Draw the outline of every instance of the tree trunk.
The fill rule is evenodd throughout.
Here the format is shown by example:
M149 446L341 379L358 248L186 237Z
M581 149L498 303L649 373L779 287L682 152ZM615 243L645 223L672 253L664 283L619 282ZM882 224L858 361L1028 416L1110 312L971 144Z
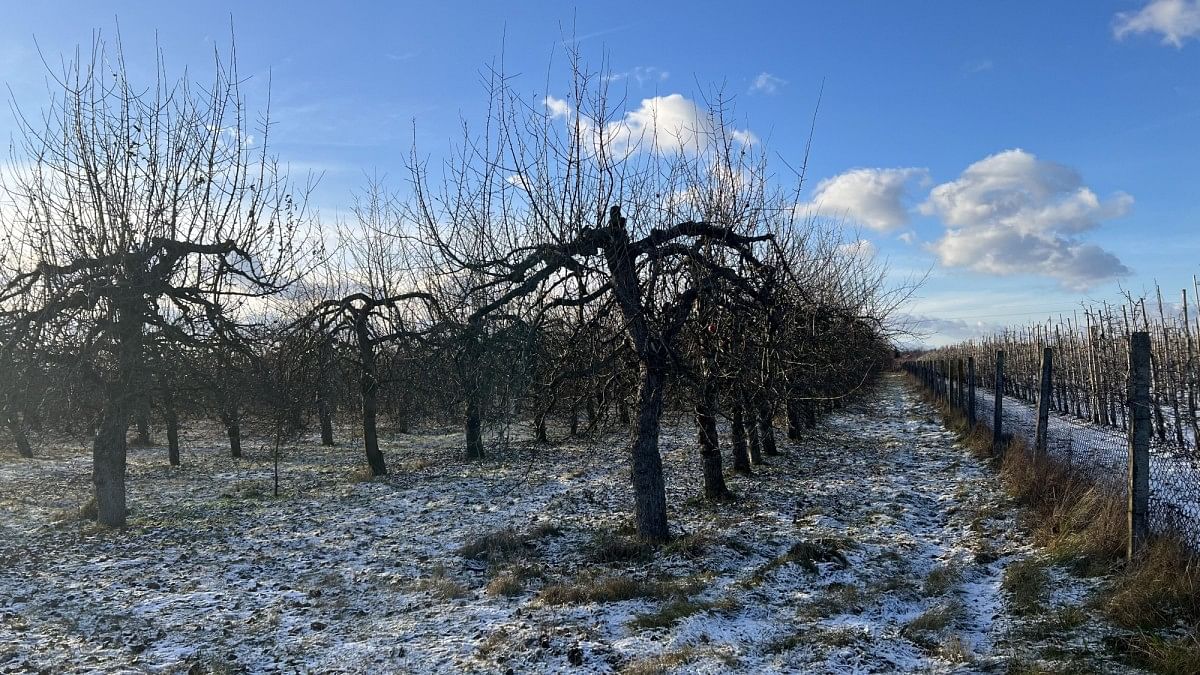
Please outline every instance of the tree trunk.
M756 422L756 414L754 405L750 397L743 398L742 406L744 427L748 438L749 450L749 455L751 463L755 465L762 465L763 461L762 448L758 431L758 426Z
M709 500L726 499L730 494L724 480L721 454L719 448L719 438L713 403L712 382L704 384L700 402L696 408L697 438L700 450L704 485L704 497Z
M731 429L733 461L733 468L737 473L751 473L750 458L744 421L744 412L741 403L735 403L732 414Z
M817 426L818 416L817 403L813 401L806 401L803 407L804 413L804 429L812 429Z
M125 479L127 444L126 436L129 424L129 414L123 394L118 393L106 406L93 446L93 479L98 523L112 527L121 527L125 525L127 515L126 506Z
M327 447L331 447L335 445L333 430L332 414L327 400L322 399L318 401L318 413L320 421L321 431L321 444Z
M139 408L136 421L137 433L135 445L139 447L150 447L153 443L150 431L149 415L149 402L147 399Z
M666 380L666 368L655 364L643 364L641 368L636 427L631 449L632 480L635 502L635 521L637 532L642 539L649 541L666 541L669 537L662 461L658 445L660 424Z
M240 416L237 404L233 403L227 406L222 412L220 416L228 436L231 458L240 458L242 454L240 427Z
M795 394L789 396L786 403L787 429L787 438L794 441L799 440L802 436L802 430L804 427L802 403Z
M360 386L364 441L366 457L373 476L383 476L387 474L386 465L378 444L377 425L378 401L378 384L375 361L374 346L371 340L366 314L357 317L355 322L360 361Z
M19 455L24 458L33 458L33 452L26 433L24 425L17 412L12 412L7 418L7 424L11 433Z
M466 449L468 459L485 459L485 450L482 438L482 407L479 401L478 391L469 391L467 396L465 430L467 448Z
M770 401L764 396L758 398L756 405L758 430L762 445L762 450L765 455L770 456L775 456L779 455L773 427L772 412L772 407Z
M169 391L164 395L164 414L168 444L168 452L169 462L171 466L180 466L179 424L173 396Z
M535 440L539 443L548 443L546 420L547 412L543 411L536 414L534 421L535 431Z
M43 423L40 414L36 405L27 402L24 408L23 417L24 428L27 428L36 432L41 432L43 429Z
M127 459L127 436L133 406L146 400L139 396L139 369L143 368L142 325L141 308L128 298L118 304L115 335L117 351L117 379L106 387L106 398L101 419L93 445L93 480L98 522L109 527L124 527L127 517L125 478Z
M326 339L321 342L319 353L321 371L318 375L318 395L317 406L321 429L322 445L328 447L335 445L333 431L333 417L332 388L329 383L332 376L331 371L333 367L333 351L331 341Z

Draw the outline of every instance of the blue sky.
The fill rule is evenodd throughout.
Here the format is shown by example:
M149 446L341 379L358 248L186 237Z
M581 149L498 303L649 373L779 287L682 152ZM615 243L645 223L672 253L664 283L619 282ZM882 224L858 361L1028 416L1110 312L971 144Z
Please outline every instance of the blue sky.
M347 207L368 173L388 174L400 182L414 127L422 150L435 154L459 136L459 118L480 115L486 102L480 73L501 56L531 97L557 93L562 37L579 36L585 57L625 76L628 104L677 93L694 100L719 85L736 97L737 125L766 140L772 152L799 162L822 81L824 92L809 165L807 198L814 210L853 221L898 275L932 270L909 312L930 319L931 342L949 341L993 325L1040 318L1076 307L1081 299L1116 299L1122 286L1139 292L1158 279L1169 290L1191 285L1200 245L1200 0L1099 0L1091 2L650 2L560 3L394 2L10 3L0 26L0 76L22 110L35 110L48 99L38 48L51 61L88 43L97 28L111 36L117 21L133 68L149 69L156 38L173 74L186 65L203 74L215 43L227 46L231 19L252 106L262 106L270 74L275 151L295 168L325 172L314 201L327 216ZM6 140L14 133L11 113L2 110L0 132Z

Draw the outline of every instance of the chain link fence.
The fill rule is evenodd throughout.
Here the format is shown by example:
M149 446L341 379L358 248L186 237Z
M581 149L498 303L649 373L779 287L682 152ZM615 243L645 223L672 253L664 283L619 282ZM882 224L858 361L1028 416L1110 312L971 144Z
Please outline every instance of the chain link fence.
M1130 425L1129 401L1117 396L1098 397L1088 390L1055 381L1056 369L1051 369L1045 446L1047 455L1073 471L1085 473L1092 481L1123 498L1127 497L1130 455L1129 429ZM1160 401L1176 400L1163 392L1150 391L1152 436L1149 447L1149 482L1148 523L1152 532L1176 534L1200 552L1200 462L1194 438L1184 424L1176 425L1176 420L1187 419L1187 415L1177 415L1169 406L1165 412ZM994 354L971 382L967 368L959 366L955 360L934 360L909 363L904 367L937 395L967 414L972 387L976 422L994 428L996 363ZM1023 439L1030 449L1035 448L1041 383L1014 373L1005 372L1000 425L1002 436ZM1124 379L1110 384L1112 390L1123 391L1127 383Z

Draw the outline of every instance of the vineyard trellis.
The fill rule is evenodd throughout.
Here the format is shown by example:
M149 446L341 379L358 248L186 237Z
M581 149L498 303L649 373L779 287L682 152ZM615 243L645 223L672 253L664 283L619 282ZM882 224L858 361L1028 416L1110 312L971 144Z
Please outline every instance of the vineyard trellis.
M1152 299L1128 297L1122 306L1103 305L1041 324L1007 329L999 334L935 350L908 364L907 369L921 377L949 403L994 428L997 445L1005 438L1023 438L1034 452L1040 450L1126 499L1128 495L1131 427L1130 361L1131 343L1143 334L1149 345L1147 406L1149 417L1147 520L1151 531L1176 534L1200 550L1200 429L1197 406L1200 401L1200 360L1197 356L1200 316L1190 305L1186 288L1177 307L1167 306L1158 288Z

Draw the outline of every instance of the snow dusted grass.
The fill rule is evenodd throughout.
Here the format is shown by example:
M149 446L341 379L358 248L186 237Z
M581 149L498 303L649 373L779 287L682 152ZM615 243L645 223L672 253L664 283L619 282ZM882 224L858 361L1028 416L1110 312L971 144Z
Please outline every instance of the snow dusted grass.
M937 421L934 411L896 376L885 379L874 399L840 412L750 476L729 475L737 501L711 505L696 498L700 479L692 426L682 417L667 426L662 442L675 540L658 548L641 544L628 529L630 491L623 437L609 437L551 447L512 448L500 461L462 461L459 435L399 435L383 439L392 476L370 481L358 471L362 453L351 441L330 450L308 441L283 453L280 497L272 497L270 450L250 444L242 461L229 459L214 428L199 427L185 436L183 468L168 468L163 448L130 450L130 526L122 532L103 531L72 515L88 499L90 458L78 447L42 447L40 459L0 461L0 669L142 670L146 671L511 672L949 672L1001 669L1027 657L1027 629L1041 621L1012 611L1005 570L1032 552L998 481ZM1051 571L1050 591L1040 604L1065 632L1087 629L1070 611L1084 594Z

